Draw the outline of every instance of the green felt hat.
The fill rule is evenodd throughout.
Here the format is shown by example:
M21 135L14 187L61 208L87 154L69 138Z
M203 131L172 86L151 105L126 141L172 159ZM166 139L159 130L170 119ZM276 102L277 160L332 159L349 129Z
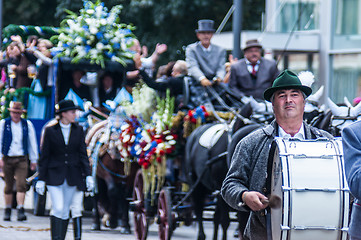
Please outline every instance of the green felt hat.
M278 76L273 83L272 87L269 88L265 90L264 95L264 99L268 101L270 101L270 100L272 96L277 90L286 89L299 89L303 92L304 92L307 97L312 93L312 89L310 87L303 85L302 84L300 80L297 76L296 74L291 71L286 69L278 75Z

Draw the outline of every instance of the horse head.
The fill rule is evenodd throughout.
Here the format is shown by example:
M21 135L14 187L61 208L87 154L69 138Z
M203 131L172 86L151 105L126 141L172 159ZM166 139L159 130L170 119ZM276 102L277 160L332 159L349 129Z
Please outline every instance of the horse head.
M329 97L327 100L328 105L333 116L331 122L331 127L336 128L341 131L344 127L357 120L361 112L361 103L359 103L355 106L344 104L347 106L339 106L333 102Z
M248 97L243 97L241 101L245 103L245 104L249 104L252 110L252 114L251 118L255 120L257 121L255 122L265 122L273 118L273 110L272 103L269 102L264 100L263 101L259 101L255 100L252 96Z

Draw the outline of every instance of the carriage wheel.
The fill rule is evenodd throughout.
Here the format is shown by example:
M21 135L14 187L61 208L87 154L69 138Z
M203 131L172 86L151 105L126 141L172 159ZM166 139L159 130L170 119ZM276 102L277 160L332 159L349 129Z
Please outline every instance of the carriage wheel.
M158 230L159 238L161 240L170 240L173 230L173 221L175 218L174 213L172 213L172 206L170 190L167 188L163 188L160 193L159 195L158 202L158 214L159 232Z
M149 223L146 214L145 206L144 201L144 195L143 188L144 188L142 172L140 168L136 174L134 182L133 199L134 204L135 202L134 217L134 224L136 239L139 240L144 240L147 238L148 228Z

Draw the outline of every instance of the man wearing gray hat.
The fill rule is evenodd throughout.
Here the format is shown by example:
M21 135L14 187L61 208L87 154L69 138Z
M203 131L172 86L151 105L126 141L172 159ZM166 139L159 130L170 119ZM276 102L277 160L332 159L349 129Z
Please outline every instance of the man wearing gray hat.
M276 62L273 60L266 59L261 56L262 46L257 39L252 39L247 41L244 50L244 57L231 65L231 71L229 83L229 87L240 97L245 96L252 96L257 99L263 99L263 94L264 90L272 86L272 83L279 73Z
M189 75L193 77L197 80L204 86L210 86L215 81L222 81L225 75L225 71L226 51L222 48L218 46L211 43L211 39L215 31L214 26L213 28L214 22L213 20L198 20L198 29L196 29L197 38L199 39L199 42L193 43L187 46L186 51L186 60L188 68Z

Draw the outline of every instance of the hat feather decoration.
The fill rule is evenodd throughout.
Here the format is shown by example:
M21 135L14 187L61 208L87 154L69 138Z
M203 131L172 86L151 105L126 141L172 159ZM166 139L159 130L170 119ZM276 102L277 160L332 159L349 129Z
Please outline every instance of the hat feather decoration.
M298 74L298 78L299 78L302 84L303 85L307 85L305 86L311 87L315 80L314 74L312 72L308 71L303 71Z

